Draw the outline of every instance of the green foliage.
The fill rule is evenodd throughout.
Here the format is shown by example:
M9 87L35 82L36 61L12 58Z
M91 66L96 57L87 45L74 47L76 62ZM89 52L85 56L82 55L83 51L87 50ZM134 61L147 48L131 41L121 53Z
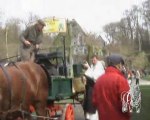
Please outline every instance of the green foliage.
M143 52L141 52L136 55L135 56L132 62L132 66L134 66L136 68L140 69L145 68L148 64L149 63L145 53Z

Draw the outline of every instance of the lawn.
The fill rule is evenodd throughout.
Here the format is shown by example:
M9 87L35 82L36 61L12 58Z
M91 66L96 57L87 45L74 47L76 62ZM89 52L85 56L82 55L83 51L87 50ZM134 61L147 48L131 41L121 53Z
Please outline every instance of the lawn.
M141 112L137 114L138 113L133 113L132 115L132 119L130 120L150 120L150 86L140 86L141 91L142 95L141 110Z
M150 82L150 75L146 75L143 79L145 80L149 80Z

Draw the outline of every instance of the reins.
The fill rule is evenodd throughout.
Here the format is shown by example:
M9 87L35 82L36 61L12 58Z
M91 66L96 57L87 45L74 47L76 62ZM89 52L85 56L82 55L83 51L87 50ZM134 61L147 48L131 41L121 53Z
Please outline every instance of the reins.
M22 76L22 80L21 78L22 82L22 101L20 107L22 107L22 105L23 105L25 101L25 96L27 91L26 87L27 89L27 82L26 81L27 79L24 73L20 67L14 62L12 62L8 64L11 65L11 64L17 68L21 74Z
M10 104L9 103L9 108L11 108L11 100L12 96L11 98L12 94L12 90L10 89L12 89L11 84L12 78L8 73L8 72L4 66L0 64L0 66L7 80L8 84L8 92L10 96L9 100Z
M8 67L11 65L15 66L18 70L20 72L21 72L22 77L23 75L22 82L22 97L21 101L22 99L20 106L20 110L22 107L22 106L25 102L25 97L26 93L27 89L26 91L27 86L26 79L27 79L21 68L14 62L10 62L7 66L4 66L0 64L0 66L8 82L8 92L10 96L9 103L9 107L11 110L12 102L12 93L13 95L12 91L13 92L11 84L12 78L8 72L9 71L5 68Z

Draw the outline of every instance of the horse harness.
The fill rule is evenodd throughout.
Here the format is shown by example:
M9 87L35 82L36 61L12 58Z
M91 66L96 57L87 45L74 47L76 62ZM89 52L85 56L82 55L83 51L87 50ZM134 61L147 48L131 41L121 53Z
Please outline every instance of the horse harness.
M11 88L11 83L12 79L8 73L5 67L1 64L0 65L0 66L2 70L3 71L5 76L6 76L8 84L8 92L10 96L9 102L10 104L9 105L9 109L11 106L11 95L12 95L11 91L12 93Z
M23 77L22 80L22 87L23 85L22 90L22 100L20 105L20 109L21 109L23 104L24 104L25 100L26 90L27 83L26 82L27 79L21 68L16 64L14 63L16 62L10 62L7 66L13 65L14 66L21 72ZM0 66L2 70L3 71L5 76L6 76L8 83L8 92L10 96L9 101L10 102L9 107L11 109L12 102L11 104L12 99L12 95L13 93L11 85L12 78L8 72L5 66L0 64Z

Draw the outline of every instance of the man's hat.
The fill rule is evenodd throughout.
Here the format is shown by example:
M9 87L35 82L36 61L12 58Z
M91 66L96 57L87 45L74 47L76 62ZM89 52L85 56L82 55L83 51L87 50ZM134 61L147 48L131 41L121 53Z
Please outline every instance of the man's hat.
M42 25L45 26L46 26L46 25L43 20L39 19L37 22L37 23Z
M125 64L123 59L121 55L115 54L113 54L111 55L106 58L107 64L109 66L113 66L121 63L123 66Z

